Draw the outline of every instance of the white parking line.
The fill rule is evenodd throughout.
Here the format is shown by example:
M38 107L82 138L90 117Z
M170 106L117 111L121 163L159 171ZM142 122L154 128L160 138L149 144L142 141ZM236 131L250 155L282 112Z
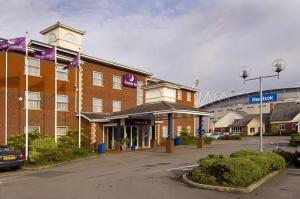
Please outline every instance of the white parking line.
M198 164L193 164L195 165L186 165L188 166L174 168L166 169L166 171L179 170L188 170L188 168L190 168L198 166Z

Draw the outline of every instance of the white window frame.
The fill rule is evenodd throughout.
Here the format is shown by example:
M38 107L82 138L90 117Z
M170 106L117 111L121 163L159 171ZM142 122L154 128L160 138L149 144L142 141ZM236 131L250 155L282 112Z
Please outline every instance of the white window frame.
M180 134L181 136L182 126L177 126L177 136L180 136Z
M68 126L59 126L55 127L57 128L57 137L59 137L63 135L66 135L68 131ZM66 129L65 133L61 134L60 134L58 129L60 128L65 128Z
M191 92L186 91L188 92L186 92L187 100L188 101L190 102L192 97L192 96Z
M33 110L38 110L42 109L40 108L41 104L41 99L40 92L36 92L28 91L28 109ZM25 99L24 104L26 109L26 103L27 95L25 90ZM36 98L32 97L31 94L38 94Z
M35 131L40 132L40 126L28 126L28 133L35 132ZM26 125L24 128L24 133L26 130ZM33 130L34 129L39 129L37 130ZM31 128L32 130L30 130Z
M68 111L69 99L67 95L63 95L57 94L57 111ZM67 100L61 100L58 98L64 98Z
M35 76L40 77L40 61L39 59L35 59L35 58L28 57L28 62L27 60L28 68L28 75L31 76ZM38 64L35 66L36 65L31 65L30 62L30 60L34 61ZM25 69L25 76L26 74L26 67ZM34 71L36 72L33 72Z
M63 65L59 65L61 64L57 65L56 75L57 79L57 80L64 81L68 81L68 77L69 71L68 69L64 69L65 66Z
M113 104L112 107L113 105L112 109L113 107L113 112L117 112L121 111L121 106L122 108L121 101L117 100L113 100ZM119 106L116 106L116 103L119 103Z
M163 138L167 138L168 136L168 126L162 126L162 136Z
M121 90L121 86L122 78L119 76L113 75L113 83L112 87L113 85L113 89Z
M255 127L250 127L249 131L250 129L250 133L255 133L256 131L255 132Z
M190 134L191 132L191 126L189 125L187 126L186 127L187 130Z
M98 71L93 71L93 85L96 86L103 86L103 73Z
M182 90L177 90L177 100L182 100Z
M297 130L297 123L292 123L292 130Z
M285 131L285 124L279 124L278 127L279 131ZM283 128L282 129L282 127L283 127Z
M94 112L100 113L103 112L103 99L93 98L92 101L93 99L92 104L93 108L92 106L93 113Z
M144 101L144 97L143 88L142 90L143 83L142 81L138 81L137 84L137 105L142 105Z

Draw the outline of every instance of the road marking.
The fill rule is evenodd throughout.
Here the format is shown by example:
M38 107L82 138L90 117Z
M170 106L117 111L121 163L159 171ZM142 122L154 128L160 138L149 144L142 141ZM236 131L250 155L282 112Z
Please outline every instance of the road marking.
M19 174L22 174L30 172L31 171L22 171L18 172L13 172L5 173L2 175L0 175L0 178L3 177L11 176Z
M178 170L182 170L186 169L187 170L189 168L195 167L199 165L197 164L193 164L195 165L189 165L187 166L174 168L166 169L166 171Z

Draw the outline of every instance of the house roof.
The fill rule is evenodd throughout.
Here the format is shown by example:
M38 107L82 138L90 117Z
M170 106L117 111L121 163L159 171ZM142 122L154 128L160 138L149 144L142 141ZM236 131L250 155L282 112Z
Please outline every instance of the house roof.
M113 113L109 116L105 118L111 119L118 118L124 118L133 116L146 115L158 115L171 113L178 114L191 115L195 115L212 116L212 114L207 112L201 111L198 108L186 106L187 105L178 104L170 102L160 101L162 102L148 103L144 104L122 111Z
M251 114L242 119L238 119L234 120L234 122L229 126L246 126L254 119L258 119L258 120L260 119L260 115L258 114ZM269 123L270 115L271 114L263 114L263 122L264 124L268 124Z
M82 35L86 34L85 33L85 31L79 30L73 27L69 26L66 25L60 22L57 22L57 23L39 32L42 34L44 34L58 27L62 27L68 30L70 30L78 33Z
M274 109L271 114L270 121L272 122L285 121L289 121L293 120L293 119L300 111L300 104L296 102L287 102L283 103L276 103L274 107Z
M201 111L197 108L185 106L186 105L177 104L169 102L166 102L162 101L164 102L149 103L143 104L123 111L110 113L94 113L88 112L82 113L82 116L86 119L91 122L108 122L109 120L118 119L124 118L145 116L154 115L161 115L170 113L177 114L177 116L194 116L198 115L207 116L213 116L210 113Z

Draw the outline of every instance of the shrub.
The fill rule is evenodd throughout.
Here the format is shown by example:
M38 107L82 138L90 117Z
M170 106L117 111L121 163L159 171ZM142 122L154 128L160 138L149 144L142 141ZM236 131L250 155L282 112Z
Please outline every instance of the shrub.
M207 144L211 144L213 139L214 138L208 137L204 137L204 143Z
M221 155L217 155L213 154L199 160L199 166L191 171L188 175L188 178L193 181L205 184L215 184L227 186L247 186L257 180L261 178L265 175L275 170L279 170L284 169L286 165L284 159L279 155L275 153L266 152L260 153L254 151L248 150L243 150L231 154L229 158L225 158Z
M8 147L13 150L19 152L24 152L25 150L25 133L18 133L13 135L8 138ZM44 137L44 135L37 131L32 132L28 133L28 139L29 149L31 148L31 144L33 140Z
M188 132L186 128L182 128L180 136L181 144L184 145L195 145L197 142L197 138L196 138Z
M295 134L291 136L290 142L290 146L296 146L300 145L300 135L299 134Z
M58 142L59 147L63 147L68 148L77 147L78 145L78 130L71 130L73 131L68 131L66 135L63 135L59 137ZM83 147L87 147L88 145L88 138L84 133L82 129L81 134L81 146Z
M55 142L55 139L51 137L42 137L44 138L39 138L32 141L32 145L31 150L29 153L30 162L51 162L60 161L63 157L63 153L60 151Z
M242 138L242 136L238 134L234 135L224 135L219 138L222 140L241 140Z
M236 152L235 152L230 155L230 157L234 157L232 158L239 157L243 157L253 155L257 155L258 153L258 152L251 150L241 150Z

